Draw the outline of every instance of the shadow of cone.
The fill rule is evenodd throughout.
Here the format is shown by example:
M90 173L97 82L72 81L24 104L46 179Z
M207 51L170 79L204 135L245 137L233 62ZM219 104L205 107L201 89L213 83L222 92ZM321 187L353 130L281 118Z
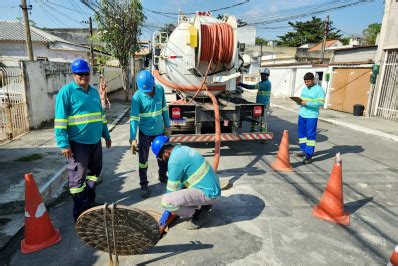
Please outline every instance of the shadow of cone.
M313 208L313 216L319 218L335 223L343 225L349 225L350 221L350 217L348 213L345 212L344 207L343 197L342 174L342 164L339 152L336 156L335 163L330 176L327 186L319 204Z
M288 130L284 130L279 149L276 159L271 165L272 168L277 171L286 172L291 172L293 168L290 162L289 145L289 143Z
M62 240L59 230L54 228L50 219L49 215L43 202L32 174L25 174L25 238L21 242L21 252L26 254L40 250L55 244Z
M395 249L392 254L390 260L391 265L396 266L398 266L398 245L394 247L396 248Z

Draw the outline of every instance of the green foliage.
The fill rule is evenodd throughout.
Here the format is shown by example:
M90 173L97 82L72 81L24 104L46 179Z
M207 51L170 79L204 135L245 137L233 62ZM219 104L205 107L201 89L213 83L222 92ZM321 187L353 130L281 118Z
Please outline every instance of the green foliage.
M256 37L255 40L255 45L267 45L268 41L265 39L261 37Z
M368 28L364 29L362 33L363 33L364 37L363 35L364 42L368 45L375 45L377 34L380 32L381 28L381 23L374 23L369 25L368 24Z
M170 35L174 30L176 28L176 24L172 23L167 23L158 31L162 32L166 32L168 35L169 37Z
M308 43L318 43L323 40L324 32L324 21L320 18L313 16L311 20L306 21L302 22L288 22L289 25L293 27L294 31L289 32L282 36L278 36L279 40L278 45L282 46L297 47L303 44ZM326 38L329 40L339 39L342 35L340 34L340 30L336 30L332 25L333 24L330 20L329 25L329 30Z
M350 41L350 37L344 36L346 37L341 37L340 40L343 44L344 45L348 45Z
M99 10L96 14L96 19L98 23L98 35L100 40L105 44L107 52L111 53L114 57L118 59L123 69L128 68L130 56L140 49L139 40L141 33L140 27L143 25L145 18L142 8L142 4L140 0L102 0L99 6Z

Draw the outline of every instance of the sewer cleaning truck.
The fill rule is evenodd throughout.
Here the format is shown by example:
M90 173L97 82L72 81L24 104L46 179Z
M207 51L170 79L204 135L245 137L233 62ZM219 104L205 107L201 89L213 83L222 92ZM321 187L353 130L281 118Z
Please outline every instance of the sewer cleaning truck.
M273 134L267 131L267 124L265 118L267 111L262 104L248 101L242 97L243 91L238 85L241 76L240 69L243 63L240 51L243 45L237 41L237 21L235 17L229 16L225 19L221 20L214 17L208 12L196 12L195 16L189 17L180 14L175 30L169 35L164 32L154 32L152 39L152 72L155 77L156 82L165 88L169 111L172 132L171 141L178 142L201 142L222 141L244 141L273 139Z

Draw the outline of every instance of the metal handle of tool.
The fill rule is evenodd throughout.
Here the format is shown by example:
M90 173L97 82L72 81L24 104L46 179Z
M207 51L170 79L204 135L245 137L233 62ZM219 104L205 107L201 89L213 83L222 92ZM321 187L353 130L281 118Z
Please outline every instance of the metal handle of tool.
M116 244L116 236L115 232L114 219L116 211L116 205L114 202L111 206L111 222L113 238L113 248L115 255L115 264L113 261L113 254L108 228L108 215L107 215L109 203L105 203L103 209L104 218L104 222L106 237L109 254L109 265L112 266L118 266L119 264L117 251Z

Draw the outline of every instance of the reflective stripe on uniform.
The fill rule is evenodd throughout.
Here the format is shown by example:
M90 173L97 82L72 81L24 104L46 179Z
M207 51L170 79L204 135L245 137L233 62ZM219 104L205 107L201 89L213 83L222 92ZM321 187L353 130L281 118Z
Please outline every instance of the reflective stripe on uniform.
M139 116L142 117L146 117L144 118L150 117L154 117L158 116L162 114L162 112L160 109L159 111L144 113L140 113Z
M144 168L148 168L148 162L144 163L139 163L139 168L142 168L140 169Z
M140 117L136 116L130 116L130 121L140 121Z
M315 142L316 144L315 140L307 140L306 145L309 146L315 146Z
M97 122L103 122L104 120L103 116L102 116L101 112L96 112L94 113L90 113L81 115L69 116L68 117L68 126L71 125L75 125L92 123Z
M162 201L161 203L163 207L167 210L174 212L179 210L181 208L178 206L176 206L168 204L167 203Z
M299 144L303 144L307 142L307 138L299 138Z
M98 181L98 177L96 176L87 176L86 179L91 181L96 182Z
M107 123L106 116L104 115L102 115L102 120L105 125Z
M162 110L163 112L168 111L168 107L166 106L162 108Z
M259 89L259 84L256 84L254 85L255 89Z
M184 182L184 186L187 188L189 188L191 187L202 180L208 172L210 170L210 166L206 160L205 160L199 168Z
M75 188L70 188L70 193L74 194L82 192L86 186L85 182L81 187Z
M271 95L271 92L269 91L258 91L258 95L262 95L267 96Z
M170 191L177 191L181 183L180 181L172 181L168 180L167 183L167 190Z
M54 119L54 128L65 129L67 128L67 121L69 120L65 119Z
M316 100L320 103L324 103L325 101L325 99L323 98L319 98Z

